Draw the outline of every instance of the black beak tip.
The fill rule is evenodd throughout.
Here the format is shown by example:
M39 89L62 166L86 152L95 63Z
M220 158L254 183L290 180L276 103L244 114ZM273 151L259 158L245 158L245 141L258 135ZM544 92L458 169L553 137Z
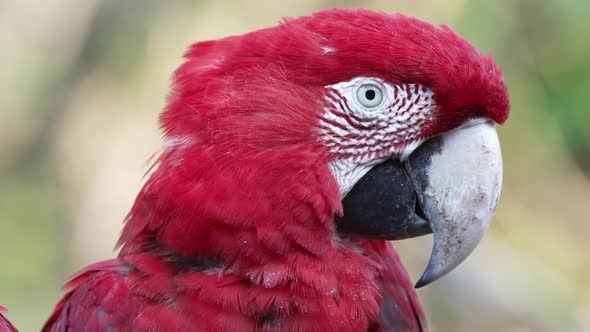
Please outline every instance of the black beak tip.
M434 282L440 278L440 277L445 274L436 273L434 268L432 268L430 262L426 270L415 285L415 288L420 288L428 285Z
M426 286L432 282L432 281L427 280L424 276L417 281L414 287L417 289Z

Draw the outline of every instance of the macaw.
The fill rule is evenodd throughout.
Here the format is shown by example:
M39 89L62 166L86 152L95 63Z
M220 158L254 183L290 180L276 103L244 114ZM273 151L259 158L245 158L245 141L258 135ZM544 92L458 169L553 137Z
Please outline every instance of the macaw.
M491 56L485 56L447 26L438 27L410 17L359 10L330 9L308 16L285 20L279 25L238 36L196 43L184 54L185 60L175 72L168 102L160 118L165 140L159 158L129 212L118 245L121 249L116 258L90 265L73 276L65 286L66 293L46 323L42 331L426 331L426 320L409 277L389 240L398 240L433 233L434 243L430 262L416 286L425 286L456 267L471 253L483 236L497 207L502 181L502 159L495 125L505 123L509 112L509 100L503 75Z
M14 326L4 315L7 311L6 307L0 306L0 332L18 332L18 331Z

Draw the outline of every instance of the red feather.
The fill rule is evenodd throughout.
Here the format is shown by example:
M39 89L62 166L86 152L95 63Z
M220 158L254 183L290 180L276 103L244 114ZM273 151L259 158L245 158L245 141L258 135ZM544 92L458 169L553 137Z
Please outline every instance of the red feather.
M175 72L171 96L161 119L167 142L151 177L140 192L128 216L119 243L122 248L118 258L90 266L74 276L66 286L66 293L42 331L243 331L262 330L303 331L425 330L425 320L408 277L392 246L383 241L343 240L334 232L333 215L342 213L338 187L328 164L333 157L316 138L324 86L360 76L377 76L391 83L420 83L436 92L437 120L422 131L429 136L449 130L470 116L487 116L502 124L508 113L507 95L502 76L491 57L485 57L447 27L439 28L412 18L357 10L329 10L307 17L284 21L283 25L221 40L196 43L186 54L186 62Z
M18 332L18 330L12 324L12 323L2 314L7 312L6 308L2 306L0 306L0 332Z

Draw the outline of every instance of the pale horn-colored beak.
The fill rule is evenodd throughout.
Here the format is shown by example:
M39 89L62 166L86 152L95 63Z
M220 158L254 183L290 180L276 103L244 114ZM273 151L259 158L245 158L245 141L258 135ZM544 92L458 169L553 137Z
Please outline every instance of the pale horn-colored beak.
M494 122L487 119L473 119L456 130L432 139L432 142L426 142L411 155L406 165L410 174L415 180L418 199L434 236L433 250L427 268L415 287L421 287L433 282L455 268L469 256L481 240L489 225L497 207L502 185L502 160L500 146Z

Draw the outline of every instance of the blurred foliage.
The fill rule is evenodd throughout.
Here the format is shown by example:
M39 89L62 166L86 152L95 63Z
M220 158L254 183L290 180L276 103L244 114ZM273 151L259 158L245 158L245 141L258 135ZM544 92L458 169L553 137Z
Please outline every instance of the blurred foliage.
M590 28L588 1L482 0L381 1L359 0L252 1L54 0L42 2L7 0L0 2L0 37L3 47L0 70L0 124L0 250L3 259L0 274L0 303L10 308L9 316L24 331L37 331L58 300L60 287L69 274L96 260L110 257L122 220L140 186L149 156L160 148L157 115L165 102L170 74L180 62L180 56L191 42L245 32L274 24L283 16L299 16L332 6L361 7L388 12L400 12L453 27L483 51L492 53L505 72L512 100L512 116L500 132L505 162L505 189L493 227L479 249L457 270L434 285L419 291L434 331L590 331L590 259L588 252L590 185L590 115L587 98L590 88ZM429 255L429 238L396 243L414 279L419 275Z

